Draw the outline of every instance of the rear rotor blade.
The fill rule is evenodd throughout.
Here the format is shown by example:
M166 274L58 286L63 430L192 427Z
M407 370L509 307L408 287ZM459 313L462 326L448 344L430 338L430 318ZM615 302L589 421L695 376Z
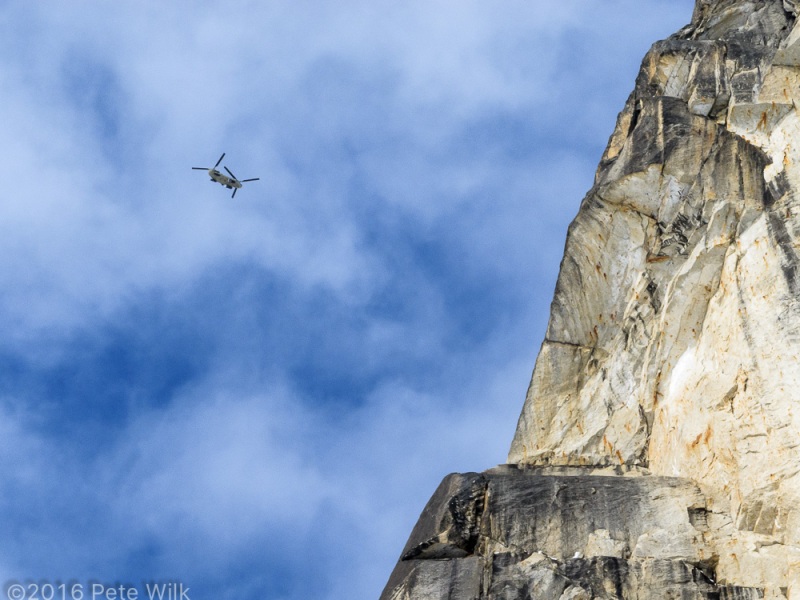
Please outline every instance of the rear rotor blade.
M240 183L248 182L252 181L256 181L260 179L261 178L252 178L250 179L240 180Z
M225 155L225 153L223 153L217 162L214 166L215 169L219 164L220 164L223 159Z
M234 174L225 166L222 167L229 173L232 178L238 181L238 180Z
M191 169L196 170L209 170L208 168L202 167L194 167Z
M237 190L238 190L238 188L234 188L233 192L231 197L234 198Z

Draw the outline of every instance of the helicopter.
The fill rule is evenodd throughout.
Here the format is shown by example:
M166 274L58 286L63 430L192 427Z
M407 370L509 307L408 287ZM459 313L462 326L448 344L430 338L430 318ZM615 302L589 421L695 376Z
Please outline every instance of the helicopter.
M210 168L202 167L193 167L192 170L206 170L212 180L220 184L229 189L233 189L233 193L231 197L235 197L236 191L244 186L241 185L246 182L255 181L259 180L261 178L254 178L239 180L227 167L223 165L224 170L230 175L228 177L216 169L222 161L225 155L224 152L214 166Z

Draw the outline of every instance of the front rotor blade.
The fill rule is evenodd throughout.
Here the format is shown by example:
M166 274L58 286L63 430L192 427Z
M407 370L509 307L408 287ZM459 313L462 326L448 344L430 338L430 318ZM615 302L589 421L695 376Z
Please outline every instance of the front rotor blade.
M260 179L261 178L253 178L249 179L241 180L240 183L248 182L252 181L256 181Z
M229 173L232 178L238 181L238 180L234 174L225 166L222 167Z
M194 167L191 169L196 170L209 170L208 168L202 167Z
M225 155L225 153L223 153L217 162L214 167L215 168L220 164L223 159Z
M234 198L237 190L238 190L238 188L234 188L232 195L232 198Z

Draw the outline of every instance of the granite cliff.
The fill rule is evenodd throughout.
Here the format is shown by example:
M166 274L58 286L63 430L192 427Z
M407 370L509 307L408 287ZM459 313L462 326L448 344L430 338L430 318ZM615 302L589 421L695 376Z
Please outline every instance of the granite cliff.
M800 192L800 23L800 2L789 0L698 0L690 25L653 47L643 61L634 89L618 119L594 181L569 231L548 326L506 465L487 472L448 475L425 508L381 597L386 600L438 599L763 598L800 599Z

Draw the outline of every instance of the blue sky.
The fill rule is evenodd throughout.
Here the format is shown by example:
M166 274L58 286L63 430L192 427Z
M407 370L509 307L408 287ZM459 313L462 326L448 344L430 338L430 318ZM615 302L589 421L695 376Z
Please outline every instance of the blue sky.
M482 470L504 461L543 334L566 233L648 47L690 21L691 0L497 0L289 2L36 2L0 2L0 148L5 172L0 224L0 579L126 583L173 579L188 585L191 598L376 599L419 513L441 478L451 471ZM224 150L225 164L241 178L261 177L231 197L192 166L211 166Z

